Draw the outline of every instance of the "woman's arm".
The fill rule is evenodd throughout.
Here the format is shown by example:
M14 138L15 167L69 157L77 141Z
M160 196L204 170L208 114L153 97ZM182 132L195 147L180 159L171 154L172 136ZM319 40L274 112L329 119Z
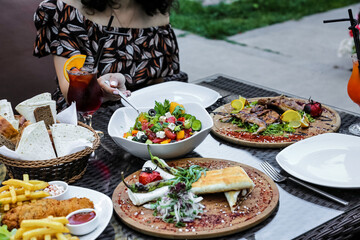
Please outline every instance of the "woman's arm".
M56 72L59 84L60 89L65 99L67 100L67 94L69 86L69 82L66 79L63 73L63 68L67 59L67 58L62 57L54 55L53 54L53 59Z
M126 95L126 96L130 96L130 91L126 90L125 81L125 77L120 73L108 73L98 78L98 82L103 91L104 95L103 102L110 101L116 101L122 98L118 95L118 91L120 91ZM67 102L67 94L69 86L69 82L66 79L63 73L63 68L67 59L67 58L62 57L54 55L53 58L56 72L58 79L60 89Z

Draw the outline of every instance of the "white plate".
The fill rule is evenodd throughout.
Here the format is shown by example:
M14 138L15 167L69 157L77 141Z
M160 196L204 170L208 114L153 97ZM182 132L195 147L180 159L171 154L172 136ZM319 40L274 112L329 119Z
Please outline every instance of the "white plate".
M85 197L93 201L96 210L97 210L99 217L99 224L97 228L93 231L86 235L78 236L80 240L93 240L97 238L104 230L107 226L112 216L113 212L113 207L112 200L106 195L100 192L86 188L79 187L70 185L67 194L67 198L79 197L77 198Z
M325 133L295 143L287 147L276 156L276 159L279 164L285 171L294 176L308 182L324 186L339 188L360 188L360 176L359 172L360 168L360 137L336 133Z
M219 93L211 89L201 86L194 84L175 81L171 81L153 85L134 91L128 99L136 107L154 107L156 101L163 103L165 99L183 104L197 102L205 108L210 106L214 103L221 97ZM122 104L125 106L129 106L126 102L122 100Z

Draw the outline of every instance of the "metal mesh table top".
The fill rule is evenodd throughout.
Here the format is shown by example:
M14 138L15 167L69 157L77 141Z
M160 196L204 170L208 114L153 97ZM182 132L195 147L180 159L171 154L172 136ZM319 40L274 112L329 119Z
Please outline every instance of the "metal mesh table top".
M107 133L107 127L109 119L113 113L121 104L99 109L94 116L93 121L93 125L94 129L105 131L105 136L101 139L102 145L97 151L97 159L90 161L85 175L73 185L94 189L111 197L114 190L121 180L121 170L128 174L134 172L141 168L143 164L143 160L135 157L119 148ZM330 193L340 197L350 202L349 206L345 207L341 206L314 193L289 182L278 185L289 193L307 201L328 208L343 211L344 213L319 226L315 226L312 230L303 233L297 238L302 239L330 239L334 238L349 239L354 236L355 233L360 231L360 207L359 203L360 191L359 189L348 190L323 187L318 187ZM215 76L198 83L198 84L212 89L219 92L223 97L207 109L209 112L222 105L241 95L247 98L255 97L276 96L284 93L254 85L250 83L238 81L222 76ZM105 230L97 239L155 239L134 231L123 224L114 212L113 218ZM269 161L273 164L278 166L275 160L275 156L282 149L264 149L245 147L241 148L259 159ZM341 117L342 122L339 132L348 134L347 128L350 124L360 120L360 116L343 111L337 109ZM250 236L271 221L272 217L262 223L244 232L225 238L228 239L236 239ZM192 152L184 157L202 157L196 152ZM237 148L233 144L217 139L220 143ZM275 210L273 215L277 214Z

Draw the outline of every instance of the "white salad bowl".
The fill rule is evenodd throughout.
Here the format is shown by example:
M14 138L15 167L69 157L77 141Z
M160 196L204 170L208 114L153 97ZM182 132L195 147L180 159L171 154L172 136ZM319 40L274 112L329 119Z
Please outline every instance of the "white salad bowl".
M188 138L176 142L165 144L151 144L151 151L153 155L165 159L169 159L182 156L190 152L198 146L206 137L209 133L213 125L213 121L211 117L204 107L197 103L187 103L183 104L185 112L194 116L203 123L200 131ZM150 159L147 147L147 144L129 140L123 137L124 133L128 132L132 126L133 127L138 114L132 107L124 107L116 110L109 121L108 132L114 141L124 150L139 158ZM139 108L140 112L147 112L151 107L143 107Z

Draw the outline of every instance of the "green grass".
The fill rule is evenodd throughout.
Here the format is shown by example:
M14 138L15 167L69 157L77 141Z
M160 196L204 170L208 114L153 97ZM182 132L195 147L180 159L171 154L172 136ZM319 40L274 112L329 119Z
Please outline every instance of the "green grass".
M171 16L171 22L173 27L194 33L212 39L225 39L229 36L251 30L257 28L289 20L295 20L308 15L346 6L360 2L357 0L238 0L230 4L221 3L217 5L203 7L200 0L179 0L179 6L177 10L172 11ZM344 14L338 18L344 18L348 16L345 10ZM356 11L353 16L356 17Z

